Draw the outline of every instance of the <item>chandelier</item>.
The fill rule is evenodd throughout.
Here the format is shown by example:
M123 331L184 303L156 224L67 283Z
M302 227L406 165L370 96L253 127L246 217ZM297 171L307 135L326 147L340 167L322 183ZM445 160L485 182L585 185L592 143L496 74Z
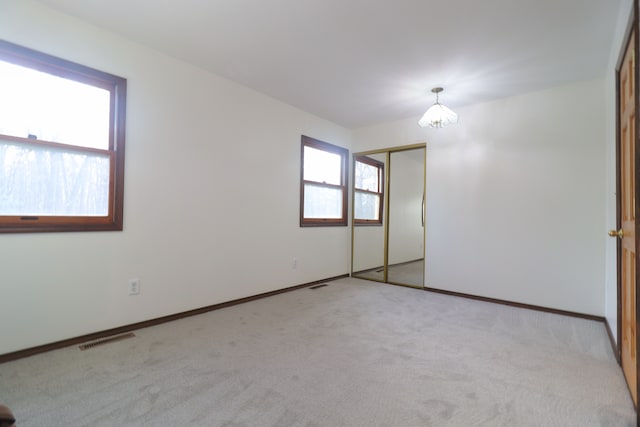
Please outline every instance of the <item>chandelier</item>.
M419 126L424 127L441 128L448 125L457 123L458 119L457 114L447 107L439 103L439 93L443 91L443 87L434 87L431 91L436 94L436 102L424 114L418 122Z

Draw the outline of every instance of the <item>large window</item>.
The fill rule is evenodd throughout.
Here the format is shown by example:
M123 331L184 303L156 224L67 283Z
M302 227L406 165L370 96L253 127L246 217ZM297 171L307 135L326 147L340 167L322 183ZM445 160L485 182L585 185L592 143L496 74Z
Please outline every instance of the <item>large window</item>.
M0 40L0 232L77 231L121 230L123 221L124 154L126 80L116 76Z
M348 150L331 144L302 135L301 186L300 226L347 226L347 164Z
M355 161L354 204L354 225L382 225L382 219L384 196L383 186L384 174L384 164L378 161L365 156L356 156Z

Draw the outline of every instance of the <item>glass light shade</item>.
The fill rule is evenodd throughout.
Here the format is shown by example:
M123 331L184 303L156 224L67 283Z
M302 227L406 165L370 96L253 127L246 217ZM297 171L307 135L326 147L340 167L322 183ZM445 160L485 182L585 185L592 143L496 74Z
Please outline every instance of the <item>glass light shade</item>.
M448 125L458 123L458 115L447 107L437 102L429 108L418 122L419 126L424 127L441 128Z

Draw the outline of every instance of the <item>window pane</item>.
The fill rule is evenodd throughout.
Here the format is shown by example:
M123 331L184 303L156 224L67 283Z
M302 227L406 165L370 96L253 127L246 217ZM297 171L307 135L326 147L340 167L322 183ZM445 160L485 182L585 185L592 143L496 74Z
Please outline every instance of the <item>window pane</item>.
M109 155L72 152L48 147L30 146L0 141L0 215L21 216L108 216L110 161Z
M355 193L355 219L368 220L379 220L380 195L375 194L365 193L357 191Z
M367 164L362 162L356 161L355 181L355 188L369 191L380 192L379 187L379 168L375 166Z
M304 189L305 193L304 202L304 218L315 218L338 219L342 218L342 203L343 195L341 189L328 188L305 183Z
M338 154L317 149L309 146L304 146L304 180L313 181L337 185L341 185L341 174L342 170L341 165L341 161L342 157Z
M109 149L110 92L104 89L74 81L9 63L0 61L0 121L0 134L26 138L33 134L37 139L93 148Z

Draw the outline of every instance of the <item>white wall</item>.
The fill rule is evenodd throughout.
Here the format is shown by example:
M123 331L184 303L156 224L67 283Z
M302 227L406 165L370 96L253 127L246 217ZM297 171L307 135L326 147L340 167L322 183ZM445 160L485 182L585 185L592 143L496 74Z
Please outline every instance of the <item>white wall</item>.
M605 82L605 98L606 140L604 156L606 160L606 186L605 190L606 222L606 229L616 229L616 87L616 67L621 50L626 41L626 32L633 9L633 0L625 0L621 8L618 20L617 29L612 46ZM605 316L617 341L617 283L616 240L608 237L603 232L606 248L605 281Z
M458 109L460 124L442 129L422 129L417 126L417 118L372 126L354 131L354 150L358 151L427 141L427 201L426 286L459 292L596 315L604 315L604 245L605 213L603 206L605 191L605 163L603 159L605 130L603 80L594 80Z
M299 228L299 184L300 134L304 134L349 148L352 134L343 128L218 77L27 0L0 2L0 38L128 78L124 232L88 233L0 234L0 284L2 291L0 317L0 354L341 274L349 272L349 231L348 227ZM127 296L127 279L141 279L141 296ZM298 269L292 270L292 258L298 258Z

